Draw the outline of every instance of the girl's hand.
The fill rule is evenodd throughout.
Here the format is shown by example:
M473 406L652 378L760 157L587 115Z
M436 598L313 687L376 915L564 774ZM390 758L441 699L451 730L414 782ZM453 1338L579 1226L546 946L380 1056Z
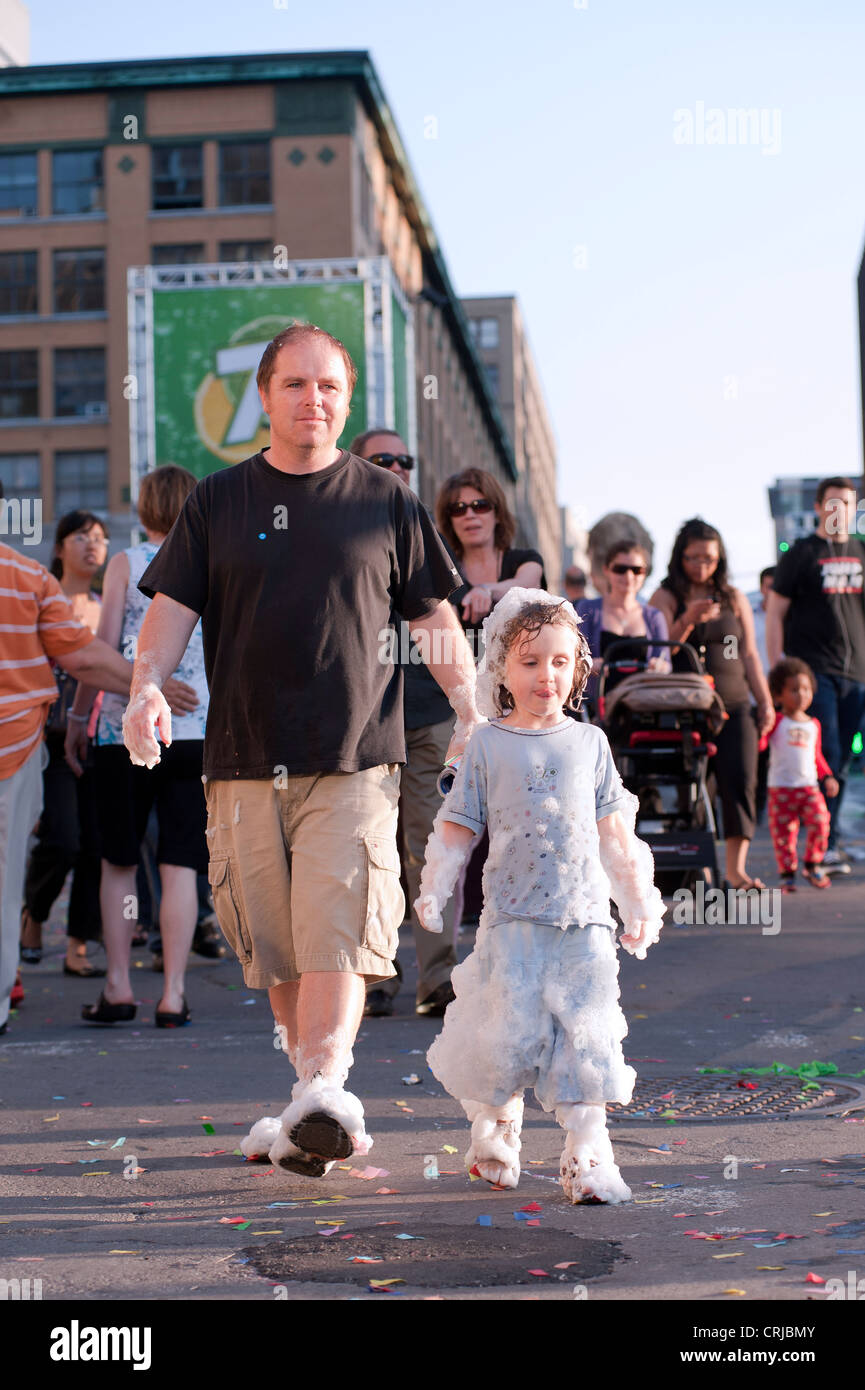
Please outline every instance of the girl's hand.
M666 658L656 656L650 658L647 665L648 670L667 674L670 670L670 663Z
M474 623L478 622L492 611L493 604L492 597L488 589L478 586L469 590L462 601L462 612L464 620Z
M415 908L419 920L423 928L429 932L439 934L443 932L443 923L440 913L438 901L435 896L427 894L421 897L416 901Z
M831 799L838 796L840 788L837 780L833 775L824 779L823 786L825 796Z
M626 951L641 960L645 960L648 947L658 941L662 923L659 919L658 921L634 921L629 924L628 931L620 936L619 941Z
M194 688L183 681L170 677L163 685L163 694L172 713L179 716L193 713L199 704L199 698Z

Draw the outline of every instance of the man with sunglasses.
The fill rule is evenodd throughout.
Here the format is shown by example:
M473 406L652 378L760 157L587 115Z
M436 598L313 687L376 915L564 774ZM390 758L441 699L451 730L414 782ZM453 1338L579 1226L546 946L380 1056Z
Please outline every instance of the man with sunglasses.
M400 817L402 861L410 904L417 900L426 844L442 799L436 785L453 732L454 714L445 694L420 659L404 664L404 720L407 762L402 771L400 786ZM413 909L411 913L417 957L416 1013L441 1018L454 995L449 979L457 961L455 901L452 897L443 916L445 930L438 936L421 929ZM364 432L352 441L350 452L390 471L409 486L414 461L400 435L393 430L381 429ZM392 1015L402 976L398 962L396 977L367 986L365 1015L375 1017ZM450 549L439 533L439 537L450 553Z
M290 1104L280 1117L260 1120L242 1145L245 1157L263 1156L292 1173L320 1177L338 1160L369 1151L362 1105L346 1088L367 983L391 978L404 906L396 844L400 766L405 760L401 669L382 658L380 634L397 615L428 636L431 668L460 715L450 752L459 753L478 719L474 703L474 663L448 599L459 578L424 509L402 482L338 446L358 372L343 344L314 324L292 324L267 345L256 376L263 410L270 420L270 445L250 459L202 478L187 500L170 534L139 583L151 602L139 639L124 734L133 762L153 767L171 736L170 714L161 690L201 615L211 701L204 750L211 888L220 925L242 965L247 988L268 989L278 1041L298 1073Z

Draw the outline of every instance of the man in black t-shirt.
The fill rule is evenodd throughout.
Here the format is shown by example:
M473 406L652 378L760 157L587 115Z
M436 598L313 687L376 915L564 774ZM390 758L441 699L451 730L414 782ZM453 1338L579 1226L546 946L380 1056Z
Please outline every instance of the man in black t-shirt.
M770 668L785 654L806 661L815 673L817 690L809 712L821 722L823 753L839 784L838 796L826 799L831 817L829 848L823 862L828 872L850 873L849 863L837 846L838 820L854 735L859 729L865 709L865 548L855 535L856 489L850 479L835 477L821 480L815 499L818 523L815 533L798 540L778 562L767 604L766 642Z
M449 754L460 753L475 722L473 660L447 597L460 580L423 507L397 477L338 448L357 372L343 344L313 325L292 325L267 345L257 376L263 409L270 419L271 446L243 463L210 475L197 485L139 586L153 600L141 632L124 732L133 762L152 766L160 757L153 726L170 743L170 714L159 687L175 668L200 614L210 698L204 753L211 885L220 925L242 964L247 987L268 989L279 1039L299 1074L292 1103L279 1119L262 1120L243 1144L247 1156L266 1154L287 1170L320 1177L332 1162L369 1149L360 1102L344 1089L368 980L390 979L404 905L395 839L400 764L405 761L401 670L384 639L396 614L428 639L433 673L459 716Z

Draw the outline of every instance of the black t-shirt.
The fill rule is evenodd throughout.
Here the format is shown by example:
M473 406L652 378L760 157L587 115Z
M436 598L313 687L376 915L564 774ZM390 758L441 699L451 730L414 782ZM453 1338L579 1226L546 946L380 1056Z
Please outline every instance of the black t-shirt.
M865 572L865 546L856 538L834 541L813 534L797 541L779 560L773 580L774 591L791 600L784 626L784 650L786 655L804 660L816 671L865 683L865 598L863 594L863 576Z
M460 579L416 495L389 471L343 451L335 463L310 475L287 474L271 466L260 453L242 463L207 476L198 483L138 586L149 598L160 592L201 614L210 701L204 749L204 774L213 779L256 778L356 770L405 761L401 670L383 633L394 620L423 618L448 596Z

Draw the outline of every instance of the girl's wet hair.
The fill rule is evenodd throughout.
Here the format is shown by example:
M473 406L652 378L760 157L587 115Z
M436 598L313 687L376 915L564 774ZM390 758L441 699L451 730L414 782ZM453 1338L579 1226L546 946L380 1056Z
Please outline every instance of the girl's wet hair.
M556 604L538 601L529 601L505 624L500 637L502 655L504 660L517 643L521 648L534 640L544 626L561 626L573 632L576 639L576 657L573 683L566 703L577 710L593 664L588 644L580 629L580 624L570 604L564 600ZM513 697L505 685L499 681L495 695L496 701L503 712L514 708Z

